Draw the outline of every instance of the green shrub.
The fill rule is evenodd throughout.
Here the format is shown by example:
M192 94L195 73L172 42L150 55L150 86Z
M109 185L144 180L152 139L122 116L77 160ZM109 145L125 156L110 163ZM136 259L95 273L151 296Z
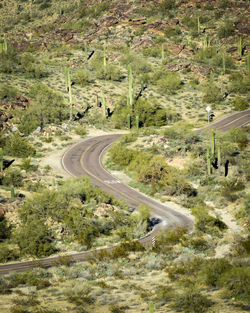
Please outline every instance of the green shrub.
M181 88L181 79L179 73L166 73L162 78L157 81L157 84L160 88L163 93L167 93L174 94L178 90Z
M56 250L52 242L52 238L53 238L52 234L47 225L45 225L42 221L37 218L33 217L29 217L27 223L22 223L17 230L15 236L15 240L20 249L21 253L24 255L30 255L38 257L44 256L48 256L55 252Z
M161 285L163 286L158 286L155 297L159 301L163 304L168 302L174 298L175 298L175 295L172 288L173 287L167 286Z
M211 103L215 104L219 103L223 100L222 95L220 88L215 85L210 85L204 89L204 92L203 101L207 103Z
M0 242L10 237L11 233L11 226L9 225L8 224L7 220L5 216L1 215L0 218ZM0 250L1 251L0 254L2 253L2 250Z
M165 0L160 4L160 8L159 8L161 13L164 14L166 14L168 11L173 9L176 8L176 1L174 0Z
M245 302L248 302L250 295L250 288L249 283L250 279L250 275L249 266L239 267L236 266L223 273L220 278L218 282L218 285L227 289L230 293L231 297L235 297L237 300L241 300Z
M226 70L235 68L235 65L233 59L230 55L224 54L226 55L221 54L217 54L212 58L211 63L214 66L221 67L223 70L223 59L224 57L225 66Z
M25 137L21 137L17 132L13 134L10 134L7 138L5 147L5 151L12 156L21 157L25 157L34 156L36 152L32 145L31 145Z
M234 98L232 102L232 105L236 111L242 111L248 109L249 106L248 101L246 98L243 98L238 96Z
M107 64L106 68L105 70L104 66L99 66L95 73L97 78L102 79L116 81L121 81L123 75L122 74L118 66L116 66L112 64Z
M80 125L79 126L75 126L74 130L76 134L82 137L84 137L87 133L87 129L84 127Z
M14 87L10 86L6 84L0 84L0 100L13 100L16 96L18 92L18 90Z
M88 84L92 81L92 76L90 71L86 70L79 70L73 75L72 80L74 81L78 84L81 84L79 85L84 86Z
M1 182L3 185L11 187L12 186L18 187L22 186L23 182L22 181L23 179L20 170L13 168L8 168L5 172L5 174L1 181Z
M228 20L226 21L225 21L223 25L221 25L218 29L218 34L219 38L225 38L230 36L234 34L235 29L234 28L233 22Z
M96 18L98 17L109 9L110 5L110 1L106 0L99 3L97 4L95 3L87 7L85 5L80 8L79 13L79 17L82 18L90 17L92 18Z
M195 226L198 231L208 233L212 235L216 235L216 236L220 235L220 232L225 230L227 227L225 223L218 218L216 218L210 215L208 209L204 206L203 205L192 208L192 213L195 217Z
M19 251L16 249L10 248L8 244L2 243L0 243L0 263L4 263L16 260L19 258ZM0 288L1 290L1 285ZM1 223L0 225L1 227Z
M171 27L167 27L164 32L166 37L169 38L174 37L180 35L182 34L180 33L182 33L180 28L178 27L173 28Z
M220 9L225 9L230 7L231 5L231 1L227 0L220 0L218 6Z
M228 261L228 260L222 258L220 259L209 259L205 262L203 263L201 267L198 275L200 280L206 284L210 286L217 286L220 279L221 275L228 271L232 268L232 266Z
M205 47L207 48L202 48L197 51L196 55L195 55L197 60L203 62L210 60L215 57L216 57L217 54L216 49L215 47Z
M27 171L25 172L29 172L36 171L38 167L37 165L33 165L32 162L31 158L25 158L23 159L22 159L20 167L21 169Z
M244 76L240 73L236 72L232 74L231 74L229 78L230 82L231 82L230 86L232 91L240 93L245 94L250 91L250 75Z
M179 310L184 312L187 313L195 313L197 312L202 313L207 311L213 304L213 302L197 290L191 288L186 290L181 294L177 296L176 297L174 303L172 304L172 308L179 311Z
M241 178L237 177L233 177L231 178L225 179L220 183L221 187L221 195L225 197L225 198L230 201L234 201L238 198L237 197L238 192L245 189L245 183Z

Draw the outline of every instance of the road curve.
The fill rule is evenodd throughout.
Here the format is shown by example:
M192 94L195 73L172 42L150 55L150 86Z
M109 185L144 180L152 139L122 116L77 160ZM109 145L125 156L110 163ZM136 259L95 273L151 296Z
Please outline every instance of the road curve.
M250 121L250 109L242 111L233 114L220 120L216 122L212 123L206 127L195 131L199 134L201 134L207 130L212 128L220 131L226 131L230 129L232 127L242 127L248 125Z
M119 134L96 137L81 141L69 149L64 155L62 160L62 164L66 171L75 177L83 175L89 176L92 183L106 191L121 199L126 200L131 207L136 207L141 203L147 204L151 206L153 215L161 218L162 222L155 227L152 232L139 240L142 244L150 244L152 238L159 230L176 225L192 228L193 222L190 218L174 210L167 206L165 206L146 196L123 184L113 177L104 169L101 163L101 157L106 148L122 135ZM52 257L35 260L0 265L0 276L15 272L22 272L30 270L34 267L40 266L47 267L53 266L60 263L61 257L56 256ZM196 131L199 135L208 129L213 128L223 131L227 131L231 127L241 127L247 125L250 120L250 110L246 110L234 114L212 124L205 128ZM95 256L95 254L103 250L110 251L116 246L100 248L88 251L69 255L70 261L75 262L83 261Z
M156 201L120 182L104 169L101 162L101 158L104 151L117 139L122 135L116 134L114 135L107 135L90 138L82 141L72 146L64 155L62 159L62 165L68 173L75 177L84 175L88 176L93 184L97 186L120 199L125 200L131 207L135 208L141 203L149 205L152 207L152 215L161 218L162 222L153 228L154 229L138 241L144 245L151 245L152 239L160 230L177 225L191 229L193 225L192 219L179 212L176 211ZM15 272L22 272L30 270L34 267L40 266L47 267L54 266L60 263L61 256L54 256L37 260L27 261L8 264L0 265L0 276ZM105 247L79 253L69 255L70 261L75 262L83 261L95 256L95 254L103 250L111 252L115 245L112 247Z

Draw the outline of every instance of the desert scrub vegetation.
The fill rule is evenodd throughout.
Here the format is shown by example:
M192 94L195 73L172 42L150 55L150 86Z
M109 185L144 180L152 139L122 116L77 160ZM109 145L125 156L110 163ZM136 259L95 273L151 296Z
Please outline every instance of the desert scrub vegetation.
M35 192L22 203L18 211L19 219L19 225L11 230L11 236L9 236L9 230L6 229L5 234L11 242L17 245L22 256L30 255L36 257L47 256L57 251L57 242L62 242L65 244L72 242L77 242L81 245L87 248L97 245L99 241L102 246L106 239L110 242L116 242L120 240L131 240L143 236L146 232L150 230L149 215L149 209L143 206L139 208L139 213L131 215L125 204L97 188L92 186L87 178L79 178L66 181L58 189L52 187L50 190L42 188Z
M173 195L185 194L189 196L195 194L195 190L187 183L182 175L181 171L178 171L170 166L166 164L165 160L160 156L155 155L148 153L142 152L138 150L129 149L125 147L121 144L118 144L111 147L109 151L109 155L110 159L114 163L124 168L129 170L134 173L137 181L145 184L149 184L152 188L152 192L161 192L162 194Z
M61 94L54 91L50 88L43 84L39 83L32 86L29 91L29 95L33 100L31 104L28 109L23 112L19 112L20 118L20 122L17 128L26 135L30 134L33 131L39 126L42 131L45 125L53 123L57 124L68 118L69 114L69 107Z

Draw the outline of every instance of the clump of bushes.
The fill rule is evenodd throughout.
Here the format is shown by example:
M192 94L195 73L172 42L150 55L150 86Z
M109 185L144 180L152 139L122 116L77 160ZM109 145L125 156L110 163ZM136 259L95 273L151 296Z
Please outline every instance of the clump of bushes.
M245 76L238 72L234 72L236 73L231 74L229 78L230 82L230 87L233 92L237 92L243 94L247 94L245 93L249 92L250 87L250 77L249 75Z
M176 195L185 194L189 196L194 195L195 191L186 181L180 171L167 165L165 161L162 157L148 153L136 151L137 150L128 149L121 144L113 145L110 151L110 157L114 163L122 167L130 170L136 174L136 180L144 184L148 184L152 187L154 191L159 191L165 194L172 195Z
M26 138L21 136L17 131L16 133L10 134L7 138L5 144L4 150L9 154L13 156L20 157L25 157L34 156L36 152L36 151Z
M132 127L136 126L136 115L139 119L139 127L160 126L166 125L168 118L168 111L159 104L155 98L143 99L145 98L140 98L134 103L133 107L127 104L127 98L123 96L118 103L115 108L114 115L113 113L112 118L117 128L128 127L128 114L131 118L131 125Z
M10 167L5 171L5 175L3 177L0 181L2 185L9 186L9 187L13 186L15 187L19 187L23 185L23 178L19 169Z
M66 119L69 115L69 111L68 106L65 101L63 96L59 93L54 91L50 88L43 84L36 84L31 87L29 92L29 96L33 99L28 109L23 112L21 116L21 120L19 126L18 126L20 131L27 135L34 131L39 125L42 130L47 123L59 123Z
M222 231L223 231L228 228L227 227L225 223L218 218L216 218L210 215L208 209L204 206L199 206L192 208L192 215L194 215L196 219L195 220L195 226L198 232L207 233L211 235L218 236L220 236Z
M213 304L213 302L199 291L193 288L189 288L175 298L175 300L171 306L176 310L188 313L194 313L199 312L203 313L207 311Z
M84 86L88 84L92 81L92 76L90 71L86 70L79 70L73 75L72 80L74 81L78 84L81 84L79 85Z
M207 103L216 103L216 104L220 103L223 99L222 94L220 88L213 84L211 84L205 88L204 91L203 101Z
M234 98L232 102L232 105L236 111L242 111L248 109L249 106L248 101L246 98L243 98L238 96Z
M224 22L225 23L221 25L218 30L218 34L219 38L226 38L234 34L235 29L234 28L233 22L229 20L228 20Z
M18 90L14 87L10 86L6 84L0 84L0 100L11 100L15 98L18 93Z

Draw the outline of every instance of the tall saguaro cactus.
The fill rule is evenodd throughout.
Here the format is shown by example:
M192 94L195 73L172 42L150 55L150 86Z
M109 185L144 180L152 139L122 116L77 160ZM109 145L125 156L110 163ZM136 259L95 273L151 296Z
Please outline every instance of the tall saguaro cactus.
M0 175L3 170L3 151L1 147L0 150Z
M131 129L131 116L129 113L127 116L127 121L128 129Z
M136 116L136 128L139 129L139 116Z
M84 40L84 50L86 61L88 57L88 49L86 40Z
M206 154L207 160L207 171L208 175L211 175L211 159L210 150L208 146L207 148L207 156Z
M250 73L250 54L248 54L246 59L247 69L248 73Z
M211 142L211 152L213 158L215 154L215 133L213 129L211 132L211 140L210 138Z
M200 19L201 18L197 17L197 27L198 35L200 32Z
M106 118L107 116L106 101L103 91L102 92L102 104L104 117Z
M240 36L238 44L238 51L239 57L242 57L242 39Z
M226 61L224 53L222 57L222 62L223 72L225 75L226 69Z
M161 61L163 64L165 57L165 55L164 46L162 43L161 50Z
M104 71L106 75L107 69L107 65L106 50L106 46L104 46L103 61Z
M72 105L73 107L72 98L72 93L71 84L70 69L67 67L65 67L65 76L66 86L68 93L69 97L70 111L70 120L72 120L72 114L73 110Z
M221 149L219 145L217 151L218 164L218 168L220 169L221 161Z
M133 99L134 101L133 96L133 75L131 66L129 66L128 74L129 90L129 104L132 108L133 106Z
M149 305L149 313L154 313L154 306L153 302L150 302Z
M15 191L14 186L11 186L11 199L14 200L15 198Z

